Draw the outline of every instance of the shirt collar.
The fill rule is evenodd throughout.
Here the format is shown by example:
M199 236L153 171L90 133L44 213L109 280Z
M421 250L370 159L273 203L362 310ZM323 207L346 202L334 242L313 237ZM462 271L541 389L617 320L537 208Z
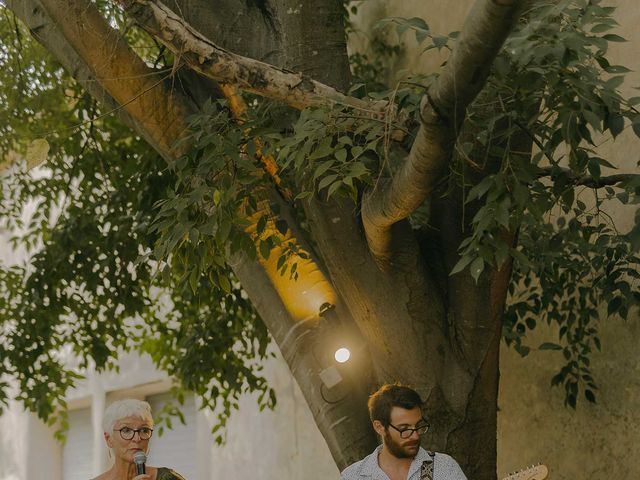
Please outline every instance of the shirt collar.
M365 458L360 474L362 476L367 477L367 476L373 479L382 478L386 478L379 474L384 473L380 468L378 462L378 457L383 445L379 445L369 456ZM426 450L420 447L410 466L408 474L408 478L411 478L415 473L420 471L421 466L423 462L429 459L429 456Z
M409 471L408 478L411 478L415 473L420 471L422 463L430 458L426 450L420 447L418 452L411 464Z

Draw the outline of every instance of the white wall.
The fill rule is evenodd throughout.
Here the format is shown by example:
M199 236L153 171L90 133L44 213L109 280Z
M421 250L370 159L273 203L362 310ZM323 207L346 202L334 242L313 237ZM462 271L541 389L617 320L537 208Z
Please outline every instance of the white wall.
M216 419L210 411L196 411L194 422L185 427L176 422L184 435L195 435L195 446L192 450L193 474L187 480L200 480L230 478L259 478L263 480L321 480L338 478L339 472L298 388L283 360L279 356L266 364L265 373L278 394L278 403L274 411L259 412L255 400L248 396L241 399L239 412L234 413L227 427L227 443L222 446L215 445L211 431ZM81 437L90 443L90 458L76 463L78 474L88 468L91 477L106 470L109 465L108 452L102 436L101 421L105 405L116 399L128 397L143 398L167 391L171 383L165 375L154 368L149 358L127 353L120 363L120 373L109 372L101 374L89 371L85 380L68 397L69 408L82 414L73 419L84 417L85 436ZM53 432L39 421L34 415L20 411L20 406L14 403L0 419L0 480L67 480L63 475L64 448L53 439ZM158 466L173 467L170 456L164 448ZM70 442L66 447L67 454L76 455L82 450L82 445ZM74 468L72 459L66 468ZM155 451L151 440L151 454Z

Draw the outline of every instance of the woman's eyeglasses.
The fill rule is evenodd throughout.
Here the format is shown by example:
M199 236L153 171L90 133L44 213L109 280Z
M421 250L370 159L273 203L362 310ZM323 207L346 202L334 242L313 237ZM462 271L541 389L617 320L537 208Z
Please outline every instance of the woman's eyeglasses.
M122 439L126 440L130 440L134 437L136 432L137 432L141 440L147 440L151 438L153 431L153 429L147 427L143 427L139 429L133 429L129 427L124 427L120 429L114 429L114 431L118 431Z

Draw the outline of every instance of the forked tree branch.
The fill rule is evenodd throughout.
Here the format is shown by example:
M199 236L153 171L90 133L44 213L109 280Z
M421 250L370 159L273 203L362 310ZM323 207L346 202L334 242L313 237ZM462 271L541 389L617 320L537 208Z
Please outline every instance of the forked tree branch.
M484 86L492 63L510 32L521 10L523 0L477 0L467 16L458 41L442 73L423 98L420 109L421 125L411 150L403 165L387 183L381 184L365 198L362 211L364 226L371 251L382 267L392 260L391 226L409 215L425 201L447 169L466 109Z
M194 29L182 18L158 0L119 0L127 13L131 17L148 33L159 40L176 55L177 61L184 62L192 69L220 83L232 84L245 91L282 102L300 110L309 106L345 105L378 115L382 115L386 102L372 102L348 96L303 74L293 72L253 59L234 54L218 46Z

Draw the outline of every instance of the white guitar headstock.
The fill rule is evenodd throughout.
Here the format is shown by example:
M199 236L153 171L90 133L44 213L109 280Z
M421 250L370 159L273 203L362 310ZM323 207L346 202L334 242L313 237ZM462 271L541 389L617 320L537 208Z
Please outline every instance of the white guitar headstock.
M544 465L540 464L540 465L533 466L519 471L511 474L502 480L542 480L546 479L548 474L548 468Z

